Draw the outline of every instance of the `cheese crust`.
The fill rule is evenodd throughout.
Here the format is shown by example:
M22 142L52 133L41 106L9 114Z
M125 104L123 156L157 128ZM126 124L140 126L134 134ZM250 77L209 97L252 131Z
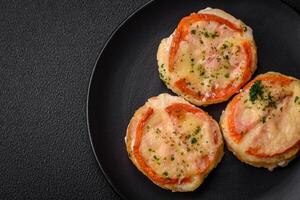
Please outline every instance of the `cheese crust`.
M185 192L192 191L201 185L204 179L209 173L220 161L223 155L223 142L221 133L217 122L205 112L198 108L190 104L182 98L169 95L170 94L160 94L160 95L149 99L144 105L136 111L128 126L125 141L129 157L137 168L154 183L163 188L171 190L175 192Z
M242 161L256 167L264 167L271 171L278 166L286 166L298 153L300 146L300 82L298 79L275 72L269 72L258 76L244 87L242 91L232 99L221 116L220 123L224 138L229 149Z
M190 102L196 105L207 105L222 102L227 100L243 86L250 78L256 68L257 59L256 48L251 28L229 14L221 10L216 9L207 8L196 13L193 13L189 16L183 18L174 32L167 38L162 39L158 49L157 55L158 67L160 77L167 87Z

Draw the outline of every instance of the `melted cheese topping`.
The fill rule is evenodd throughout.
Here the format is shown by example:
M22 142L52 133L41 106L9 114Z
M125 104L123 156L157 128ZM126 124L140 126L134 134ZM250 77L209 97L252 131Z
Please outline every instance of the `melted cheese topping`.
M218 89L222 90L229 86L237 88L242 81L244 68L246 64L247 55L242 45L244 41L249 41L252 45L254 65L256 64L256 53L251 29L225 12L217 9L206 9L198 12L213 14L224 18L244 28L243 34L231 29L225 25L212 21L199 21L192 24L189 28L189 33L180 44L175 57L174 67L174 71L170 72L168 69L169 63L169 52L174 33L168 38L162 40L157 55L159 67L160 78L164 81L166 85L176 93L182 95L195 104L199 105L204 104L207 98L215 95L213 90ZM200 95L202 99L198 99L190 96L174 86L177 81L184 79L189 89ZM252 66L251 72L255 70L256 66Z
M190 28L190 33L185 40L180 43L180 47L177 53L177 57L174 64L175 70L171 77L175 80L178 80L184 78L189 81L190 88L197 88L198 91L202 93L206 93L210 92L213 85L217 88L225 88L229 83L230 85L232 79L241 79L240 69L246 64L246 55L240 41L240 33L230 29L226 25L221 25L216 22L201 21L193 24Z
M241 93L241 97L234 109L235 126L238 133L242 133L243 137L240 142L234 142L231 137L227 125L227 121L226 117L228 112L227 108L222 121L221 119L222 126L224 129L224 136L233 150L249 162L257 162L262 159L271 159L272 157L281 156L282 158L275 161L279 163L287 158L281 155L295 147L298 148L297 144L300 139L300 81L291 77L287 77L293 79L289 85L282 85L279 83L271 83L267 81L261 81L260 84L261 90L260 94L251 100L250 89L245 90ZM274 74L279 76L286 77L278 73L270 73L258 76L262 77Z
M183 115L179 122L175 124L165 112L160 110L155 109L154 114L145 127L143 139L141 145L141 149L143 157L146 158L147 163L159 174L171 178L182 178L197 174L199 166L198 165L197 160L203 156L213 154L215 149L210 147L214 146L211 132L213 128L209 123L191 113L187 113Z
M157 174L167 179L178 179L178 183L177 189L172 188L172 190L192 190L200 184L208 172L219 162L222 143L221 133L217 124L213 119L204 112L194 113L183 111L176 111L176 116L166 112L166 108L177 103L188 105L192 108L196 108L179 97L174 97L167 94L162 94L149 100L142 109L153 108L153 113L143 128L143 135L140 147L141 154L149 167ZM128 132L126 138L126 142L130 138L131 145L127 143L133 150L135 141L135 131L136 125L129 126ZM180 181L187 177L191 178L191 182L186 185L190 185L187 187ZM202 160L207 157L209 160ZM134 154L131 159L135 159ZM135 120L135 116L131 121Z

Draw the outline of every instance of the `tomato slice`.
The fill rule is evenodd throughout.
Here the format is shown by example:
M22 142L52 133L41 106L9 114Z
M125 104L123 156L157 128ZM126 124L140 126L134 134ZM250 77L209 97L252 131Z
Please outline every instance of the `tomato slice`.
M174 67L175 57L179 47L180 42L183 40L188 33L188 28L190 24L199 21L214 21L219 23L224 24L228 27L242 34L243 32L243 28L238 26L235 24L221 17L211 14L198 13L194 13L189 16L183 18L179 23L172 41L171 44L169 59L169 70L170 72L174 70Z
M183 111L188 112L195 114L198 113L205 114L205 112L199 109L194 107L187 104L181 103L175 103L171 105L166 108L166 112L170 115L173 116L171 115L176 115L176 113L181 112Z
M238 85L234 85L234 81L232 81L224 88L218 88L212 87L211 95L207 96L206 98L206 102L210 103L211 102L221 101L230 97L231 96L250 79L251 75L251 69L250 71L253 62L252 58L252 54L250 42L246 41L242 45L246 53L246 63L244 67L243 68L243 73L242 80ZM203 99L205 95L200 92L197 92L189 88L187 83L186 83L185 79L181 79L175 82L175 86L182 92L191 96L196 99L202 100Z
M253 147L247 148L249 149L245 152L247 153L254 156L262 158L268 158L280 155L288 152L289 151L299 147L300 145L300 140L297 141L291 146L278 152L272 154L260 153L261 147Z
M146 123L150 118L154 112L152 108L149 108L142 118L138 124L136 132L136 136L135 141L133 148L133 153L139 165L151 180L161 184L174 184L190 182L190 178L186 177L180 180L177 178L174 179L161 177L161 176L156 173L146 162L140 152L140 147L143 135L143 130Z
M206 156L202 156L199 160L196 160L198 168L198 173L200 174L207 170L209 166L210 162L209 156L208 155L204 155Z

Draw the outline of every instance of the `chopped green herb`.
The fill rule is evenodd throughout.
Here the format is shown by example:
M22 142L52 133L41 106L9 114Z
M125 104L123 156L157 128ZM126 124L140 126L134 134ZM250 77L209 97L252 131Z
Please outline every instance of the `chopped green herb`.
M155 155L154 154L153 158L158 161L160 159Z
M227 73L223 76L225 76L225 78L229 78L229 73Z
M168 172L166 171L164 172L163 173L164 176L168 176Z
M257 82L256 80L252 86L251 85L250 91L249 93L251 102L253 103L259 98L257 97L261 97L262 99L263 93L263 86L261 82L261 80L257 80Z
M295 103L299 100L299 97L297 95L294 100L294 104Z
M243 28L244 33L245 32L247 31L247 27L245 25Z
M205 32L201 32L204 36L206 38L212 38L213 39L219 36L218 32L214 31L216 32L210 33L207 31L203 31Z
M191 144L195 144L197 141L197 139L196 138L192 138L191 140Z
M202 33L207 39L209 36L208 32L204 32Z
M196 30L191 30L191 34L196 34Z
M231 42L227 41L225 41L222 46L221 49L223 49L223 50L229 47L232 47L233 45Z

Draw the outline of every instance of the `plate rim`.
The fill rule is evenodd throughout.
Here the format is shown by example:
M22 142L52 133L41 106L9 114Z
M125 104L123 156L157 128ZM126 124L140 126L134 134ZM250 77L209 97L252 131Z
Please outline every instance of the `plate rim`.
M99 160L96 152L94 143L92 139L90 124L89 114L90 98L91 86L95 76L95 72L99 61L103 53L110 42L111 40L122 26L129 22L129 21L133 16L142 11L151 4L155 2L157 0L150 0L144 4L136 9L124 19L115 27L106 40L101 49L94 63L94 65L89 79L87 95L86 100L86 107L85 111L86 117L86 122L88 131L89 139L92 149L95 158L100 168L103 175L104 175L105 179L109 186L113 189L114 193L118 195L121 199L127 199L119 189L115 187L111 180L103 168Z
M86 117L86 123L88 131L89 139L92 149L94 156L101 171L106 181L115 194L122 199L127 199L121 191L117 188L115 186L112 182L110 178L105 171L102 166L100 162L96 152L94 143L92 139L90 124L89 112L91 88L92 83L95 77L95 72L99 61L103 53L108 45L115 35L119 30L121 28L127 23L130 21L133 16L141 12L146 8L151 5L155 2L157 2L157 0L149 0L141 6L136 9L133 11L118 24L109 35L105 42L102 46L100 52L99 52L97 57L95 60L92 71L90 75L88 84L88 88L86 99L85 113ZM278 0L283 4L284 4L290 8L294 12L300 16L300 12L292 5L284 0Z

